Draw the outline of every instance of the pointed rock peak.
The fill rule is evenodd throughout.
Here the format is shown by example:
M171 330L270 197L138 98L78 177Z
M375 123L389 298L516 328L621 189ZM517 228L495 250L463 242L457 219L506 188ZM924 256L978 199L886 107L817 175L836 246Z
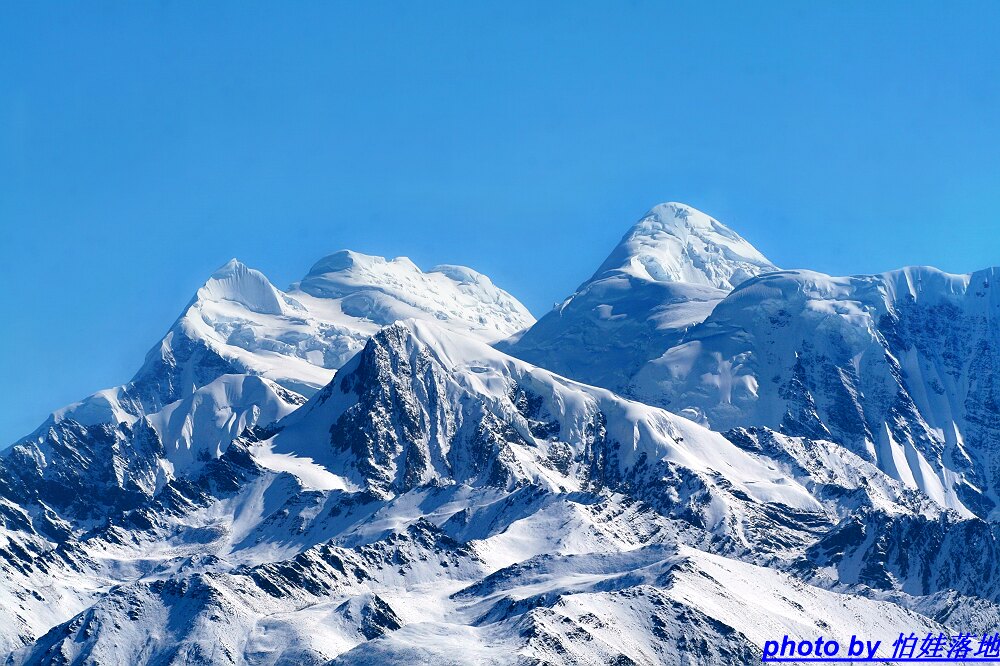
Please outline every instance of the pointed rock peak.
M263 314L283 315L283 300L279 292L262 273L247 266L234 258L218 269L198 292L195 300L217 302L228 301L239 303L251 311Z
M590 282L616 274L624 274L644 280L660 282L677 282L704 285L727 290L758 274L778 270L773 264L741 236L713 218L687 205L672 202L655 206L629 231L593 276Z

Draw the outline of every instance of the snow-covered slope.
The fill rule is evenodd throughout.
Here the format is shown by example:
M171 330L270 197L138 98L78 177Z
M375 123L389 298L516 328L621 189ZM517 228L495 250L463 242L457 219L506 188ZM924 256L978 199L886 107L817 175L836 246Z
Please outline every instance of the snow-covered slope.
M838 441L909 486L917 488L944 506L988 517L996 511L1000 474L996 404L1000 394L994 379L1000 366L998 316L1000 312L996 268L967 275L951 275L929 268L909 268L880 275L836 278L808 271L777 272L746 282L725 298L705 321L687 331L678 344L642 368L633 378L637 394L720 429L746 425L762 425L794 434Z
M493 572L477 553L489 540L462 545L425 520L376 543L349 549L323 544L290 560L226 573L194 573L161 581L141 582L115 589L91 609L55 629L11 660L13 664L75 663L79 660L229 664L322 663L367 664L554 663L747 664L759 661L763 642L784 635L822 635L844 641L857 632L886 642L902 632L941 631L939 624L893 604L829 592L798 583L787 575L663 542L620 553L544 554Z
M714 219L684 204L668 203L655 206L625 236L591 278L581 285L576 292L526 331L498 344L499 349L565 375L632 396L631 379L643 366L671 347L686 328L703 320L732 288L752 276L778 269L743 238Z
M661 410L624 400L607 391L572 382L498 352L482 343L445 331L435 325L413 320L382 329L324 390L275 427L280 431L269 443L272 452L304 455L355 486L387 497L430 483L484 484L510 490L529 483L557 492L624 488L648 502L678 510L681 503L708 529L743 539L750 538L735 532L744 523L732 516L755 510L758 503L771 503L799 512L822 510L806 490L722 436Z
M199 461L215 459L221 456L231 442L249 428L272 423L288 415L304 402L301 397L264 378L252 375L224 375L184 398L168 405L161 410L146 417L164 449L162 463L165 473L160 480L160 484L184 474L184 470Z

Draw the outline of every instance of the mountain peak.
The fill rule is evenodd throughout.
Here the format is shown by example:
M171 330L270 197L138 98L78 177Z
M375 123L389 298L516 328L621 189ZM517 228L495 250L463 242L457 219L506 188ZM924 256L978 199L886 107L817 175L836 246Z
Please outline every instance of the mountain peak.
M613 274L627 274L643 280L658 282L679 282L703 285L730 290L747 279L761 273L779 269L742 237L715 219L685 204L670 202L655 206L636 224L626 234L590 280L594 281Z
M331 273L358 271L370 271L389 264L402 264L408 267L416 268L408 258L404 257L389 259L379 256L366 254L350 250L344 249L324 257L315 263L310 269L304 281Z
M437 266L427 271L422 270L407 257L387 258L343 250L319 260L302 280L291 287L290 295L305 302L311 299L340 300L340 311L380 326L387 325L398 319L430 317L438 321L452 322L461 328L482 331L490 340L505 337L533 322L532 316L513 296L498 287L487 277L467 267L447 264Z
M216 302L223 301L236 302L257 313L279 315L283 313L283 300L278 292L263 273L249 267L237 259L233 258L214 273L197 293L196 299Z

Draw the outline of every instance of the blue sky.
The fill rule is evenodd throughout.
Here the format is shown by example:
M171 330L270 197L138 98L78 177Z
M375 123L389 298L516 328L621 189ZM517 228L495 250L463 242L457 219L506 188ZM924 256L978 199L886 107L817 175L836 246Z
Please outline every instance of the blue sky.
M710 213L736 229L778 264L844 275L926 263L959 273L1000 263L1000 2L567 3L180 3L7 3L0 11L0 284L6 321L0 331L0 443L31 431L52 409L128 378L205 278L233 255L262 270L280 287L302 276L316 258L340 248L410 258L423 267L445 262L472 265L523 300L538 316L588 276L633 221L657 201L680 200Z

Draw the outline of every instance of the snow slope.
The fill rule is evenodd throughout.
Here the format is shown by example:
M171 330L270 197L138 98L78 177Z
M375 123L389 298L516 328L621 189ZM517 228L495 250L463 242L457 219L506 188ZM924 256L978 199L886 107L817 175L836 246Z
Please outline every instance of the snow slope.
M1000 364L997 348L1000 297L995 292L996 268L967 275L951 275L929 268L909 268L879 275L836 278L808 271L777 272L746 282L727 296L704 322L689 329L675 346L642 368L633 378L637 393L650 399L656 395L674 411L687 414L716 429L759 424L799 435L838 441L908 486L916 488L942 505L969 515L993 516L997 505L998 474L995 377Z

